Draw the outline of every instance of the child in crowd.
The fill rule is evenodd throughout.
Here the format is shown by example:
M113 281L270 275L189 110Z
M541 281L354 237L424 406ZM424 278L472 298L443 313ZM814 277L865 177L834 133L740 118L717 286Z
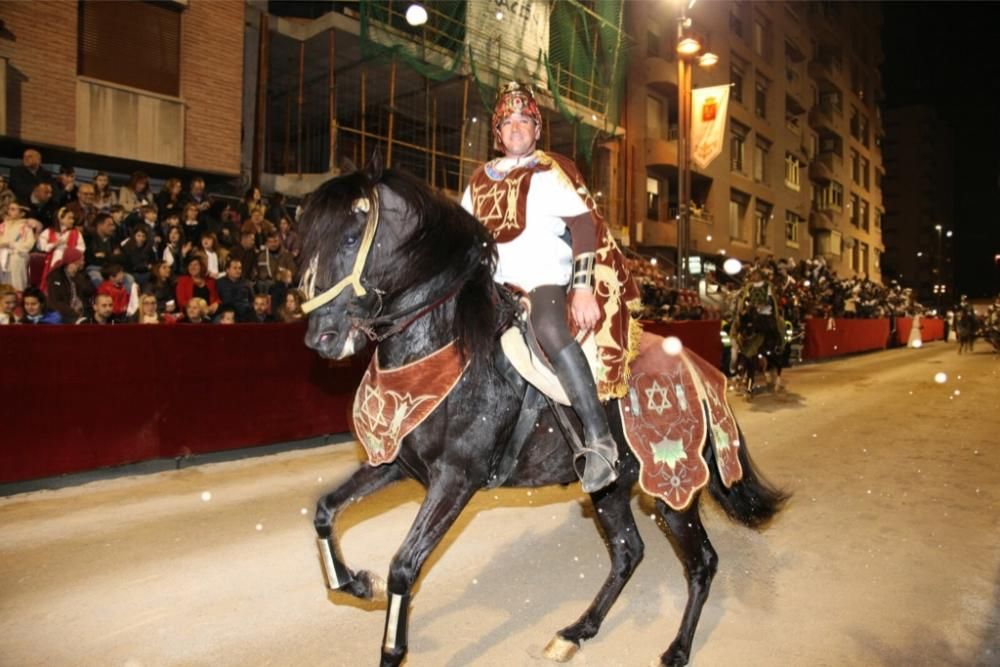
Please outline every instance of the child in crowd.
M97 289L97 295L108 295L112 301L112 313L115 318L120 319L124 318L127 314L130 299L130 295L124 286L125 274L123 266L116 263L111 263L101 269L101 274L104 279Z
M217 246L218 246L217 236L211 232L206 232L201 237L200 242L201 252L205 261L205 267L207 275L216 280L223 276L224 272L221 270L225 263L225 256L220 257L220 251Z
M17 311L17 293L13 286L8 284L2 284L0 287L0 325L19 324L21 319L20 315Z
M151 281L151 269L156 260L156 255L153 244L149 237L148 229L143 226L137 226L131 237L124 244L123 251L125 267L132 276L142 292Z

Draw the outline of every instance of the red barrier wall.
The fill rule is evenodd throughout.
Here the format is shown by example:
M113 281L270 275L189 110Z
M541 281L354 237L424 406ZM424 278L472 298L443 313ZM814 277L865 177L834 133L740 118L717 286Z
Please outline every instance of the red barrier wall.
M924 343L936 340L944 340L944 320L935 318L925 318L921 317L921 339ZM913 322L913 318L898 318L897 323L896 342L901 345L907 345Z
M721 320L686 320L684 321L642 321L643 329L650 332L664 337L675 336L679 338L686 348L693 351L717 368L721 366L723 351L721 336Z
M364 359L334 366L303 345L305 327L300 324L216 326L0 326L0 411L3 415L0 437L0 482L24 480L132 462L270 444L348 430L347 412L364 368Z
M868 319L834 318L834 329L828 331L828 320L824 318L810 318L805 321L805 339L803 353L804 359L817 359L873 350L885 349L888 345L890 328L888 319Z

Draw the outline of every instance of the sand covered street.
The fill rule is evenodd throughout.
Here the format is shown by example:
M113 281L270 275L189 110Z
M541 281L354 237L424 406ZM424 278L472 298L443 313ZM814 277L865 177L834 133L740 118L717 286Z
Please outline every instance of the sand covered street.
M732 524L708 498L702 514L721 563L695 639L692 665L998 665L1000 660L1000 361L980 343L976 354L959 356L954 345L935 343L918 350L894 350L790 369L787 394L732 400L753 457L765 476L795 493L784 512L761 533ZM360 449L348 443L148 475L127 476L51 491L22 493L0 499L0 663L6 667L163 666L340 666L377 665L384 610L325 590L311 523L315 500L358 466ZM409 641L411 667L551 665L540 653L555 631L576 619L595 593L610 563L585 498L577 487L490 491L478 495L427 566L413 600ZM583 645L572 666L645 666L664 651L675 633L687 596L682 568L642 498L633 499L646 548L644 561L596 638ZM419 486L405 482L349 508L339 526L347 564L384 574L423 497Z

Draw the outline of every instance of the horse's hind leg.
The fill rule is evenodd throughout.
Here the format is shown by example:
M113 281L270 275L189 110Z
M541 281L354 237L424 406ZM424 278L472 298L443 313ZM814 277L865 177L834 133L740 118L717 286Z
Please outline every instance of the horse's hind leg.
M402 472L396 464L373 466L365 464L351 475L345 482L317 502L314 524L318 537L318 544L328 585L331 590L341 590L362 599L385 598L385 584L380 578L367 571L351 572L344 563L332 525L337 514L350 504L402 478Z
M686 665L689 658L694 635L703 606L708 597L710 586L717 568L718 557L710 542L699 516L697 496L689 508L682 512L675 512L660 500L656 501L657 511L668 527L676 551L684 566L688 582L688 599L678 633L668 649L661 657L659 664L670 667Z
M611 568L598 594L583 615L573 624L559 631L544 649L544 657L561 662L568 661L576 652L582 641L595 636L607 614L643 558L644 544L638 532L630 505L630 491L634 477L630 481L626 473L617 483L605 491L592 494L593 504L597 511L597 518L608 545L612 561Z

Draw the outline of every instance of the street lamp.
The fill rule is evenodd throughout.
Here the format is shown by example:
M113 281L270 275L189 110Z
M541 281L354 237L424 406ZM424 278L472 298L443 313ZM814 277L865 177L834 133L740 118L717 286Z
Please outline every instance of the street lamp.
M690 264L689 250L690 226L691 175L690 154L692 83L692 61L697 60L700 66L708 67L718 62L718 56L709 52L703 52L702 44L693 36L685 33L691 26L691 20L685 16L685 8L682 4L681 13L677 24L678 100L678 200L677 257L678 287L683 289L687 287Z
M937 243L936 272L934 290L936 297L936 305L938 312L942 312L942 303L944 291L943 278L942 265L943 243L942 225L938 224L934 228L937 233Z

